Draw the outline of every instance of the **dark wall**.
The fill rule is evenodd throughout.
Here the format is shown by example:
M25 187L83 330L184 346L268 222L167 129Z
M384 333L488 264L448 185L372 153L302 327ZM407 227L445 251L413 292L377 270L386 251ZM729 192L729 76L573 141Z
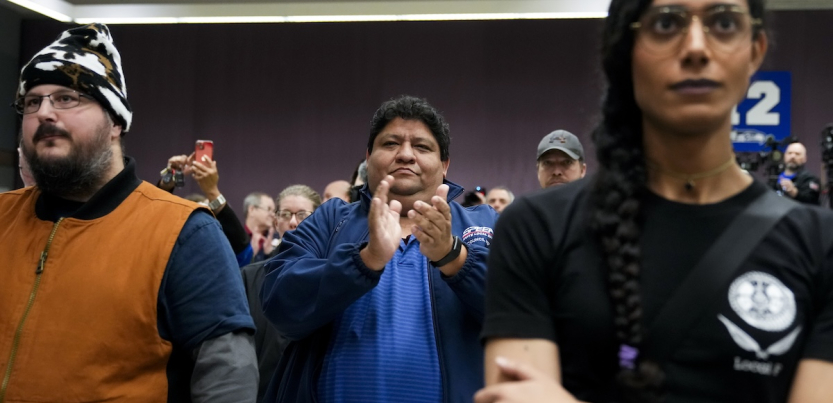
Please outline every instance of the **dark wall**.
M808 150L808 169L818 176L821 168L821 130L829 123L833 123L833 102L830 97L833 93L833 53L830 46L833 40L833 9L824 11L786 11L773 13L772 24L772 32L773 44L763 68L769 70L786 70L792 72L792 133L806 145Z
M0 7L0 38L4 38L0 43L0 94L4 95L5 99L11 99L17 88L17 77L19 69L21 16L6 7ZM19 187L15 181L18 177L16 144L18 118L16 113L10 108L6 108L0 101L0 192Z
M329 181L348 177L365 152L369 119L382 101L403 93L426 97L445 114L452 132L450 179L467 187L507 185L520 194L536 188L534 153L540 138L559 127L577 133L586 145L590 173L596 166L588 135L597 119L602 86L597 54L601 20L533 20L525 21L421 22L374 23L111 26L112 32L123 59L129 98L135 111L133 130L126 135L128 153L138 158L140 177L154 182L170 155L190 152L196 139L213 139L221 175L220 188L238 211L246 193L260 189L274 195L290 183L305 183L320 191ZM811 170L819 170L818 131L832 119L828 98L833 91L833 57L824 45L833 35L833 11L778 12L774 22L777 44L768 57L765 69L793 71L793 130L808 144ZM63 28L60 24L28 22L23 25L23 49L26 59L54 39ZM199 190L190 184L181 194Z

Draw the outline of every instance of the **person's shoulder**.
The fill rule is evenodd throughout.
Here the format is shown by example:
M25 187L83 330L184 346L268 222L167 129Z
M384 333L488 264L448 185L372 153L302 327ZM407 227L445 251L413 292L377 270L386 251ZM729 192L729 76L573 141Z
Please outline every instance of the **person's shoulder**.
M584 225L587 212L587 199L592 183L590 179L582 179L571 183L555 187L537 190L533 192L519 197L504 210L498 223L498 227L510 228L509 231L520 231L536 233L540 236L547 236L560 239L570 233L581 234L573 230L580 230Z
M586 177L581 179L562 185L545 188L537 190L526 195L531 203L550 203L554 201L572 201L590 191L592 178Z
M798 241L807 245L820 245L824 251L833 250L833 210L815 205L797 202L790 200L794 204L792 209L776 227L776 232L781 232L790 239Z
M36 188L32 186L28 187L26 187L8 191L4 192L0 192L0 197L18 197L27 194L28 192L32 192L36 191Z
M357 209L361 208L361 202L356 202L350 203L338 198L333 198L323 203L317 208L316 208L311 217L315 217L315 222L338 222L342 218L347 216Z
M257 276L258 272L263 272L263 269L268 260L265 260L258 262L247 265L241 268L241 272L244 278L249 278L249 277L253 278Z
M803 203L795 202L795 206L788 216L788 219L804 226L810 226L817 227L828 232L833 233L833 210L821 206Z
M483 204L465 207L455 201L451 201L449 204L452 210L452 216L456 214L463 214L469 217L475 218L490 219L496 220L498 215L498 214L492 207L487 204Z
M818 177L809 171L805 169L804 169L799 172L798 176L803 178L805 179L814 180L818 180Z
M552 215L571 215L581 206L586 205L586 201L589 194L592 181L590 178L584 178L579 180L563 185L537 190L531 193L524 195L507 207L507 210L520 201L515 210L519 207L523 206L527 209L547 216Z
M203 235L217 233L222 234L222 229L219 223L208 209L198 208L192 211L182 226L178 239L182 243L194 236L201 236L203 239L199 242L210 242L211 236L206 239ZM221 239L226 239L223 234Z
M18 189L5 192L0 192L0 201L9 202L13 200L21 200L31 196L37 197L40 194L37 188L33 186Z
M147 209L143 212L150 215L153 210L160 214L165 214L165 212L178 211L178 214L194 216L194 211L201 211L207 214L213 220L214 216L208 208L199 204L174 195L155 186L143 180L141 183L134 191L140 195L146 202L146 206L154 206L154 209Z

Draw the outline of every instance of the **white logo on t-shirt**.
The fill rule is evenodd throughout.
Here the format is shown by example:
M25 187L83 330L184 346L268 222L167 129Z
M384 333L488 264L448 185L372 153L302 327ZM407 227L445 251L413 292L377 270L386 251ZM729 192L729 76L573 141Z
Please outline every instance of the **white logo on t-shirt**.
M779 280L770 274L755 271L743 274L730 285L728 295L730 305L740 318L749 325L763 331L776 332L785 330L792 325L796 317L796 304L793 292ZM723 315L718 314L718 319L727 329L732 339L741 349L755 353L758 360L767 360L770 356L783 355L793 347L801 331L801 326L797 327L784 337L764 349L753 337ZM734 370L770 376L777 376L783 367L782 363L750 360L734 357Z
M769 346L766 350L762 349L757 341L729 320L722 315L718 315L718 319L726 326L732 338L738 346L747 351L754 352L759 359L765 360L771 355L781 355L787 352L794 344L801 330L801 326L797 327L785 337Z
M773 332L785 330L794 322L796 315L796 304L793 292L774 276L761 272L753 271L738 277L730 286L728 296L731 307L746 323L758 329Z

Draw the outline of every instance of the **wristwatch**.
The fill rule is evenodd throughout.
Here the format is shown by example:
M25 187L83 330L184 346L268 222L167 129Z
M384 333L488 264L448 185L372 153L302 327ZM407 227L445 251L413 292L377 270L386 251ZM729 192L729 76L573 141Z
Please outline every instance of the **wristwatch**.
M453 261L458 258L462 250L463 244L462 240L457 236L453 236L453 242L451 251L444 257L437 261L430 261L431 264L436 267L440 267L445 265Z
M210 201L209 206L209 207L213 212L217 212L220 208L226 204L226 200L224 196L221 194L214 200Z

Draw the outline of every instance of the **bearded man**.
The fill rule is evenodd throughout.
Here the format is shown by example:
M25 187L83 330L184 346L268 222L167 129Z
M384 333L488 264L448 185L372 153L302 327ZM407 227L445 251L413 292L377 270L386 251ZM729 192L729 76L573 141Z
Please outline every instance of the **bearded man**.
M806 148L802 143L794 142L789 145L785 151L784 156L785 168L779 177L774 189L781 195L803 203L819 205L821 187L819 178L806 171L805 166L807 158L806 153Z
M57 41L40 52L22 69L15 107L22 117L21 149L36 185L0 195L0 255L5 260L0 270L0 369L3 373L0 402L118 401L123 402L254 402L257 385L257 369L252 339L253 325L235 258L219 226L208 210L137 179L134 159L123 155L123 137L130 127L133 115L127 100L120 56L105 25L95 24L66 30Z

